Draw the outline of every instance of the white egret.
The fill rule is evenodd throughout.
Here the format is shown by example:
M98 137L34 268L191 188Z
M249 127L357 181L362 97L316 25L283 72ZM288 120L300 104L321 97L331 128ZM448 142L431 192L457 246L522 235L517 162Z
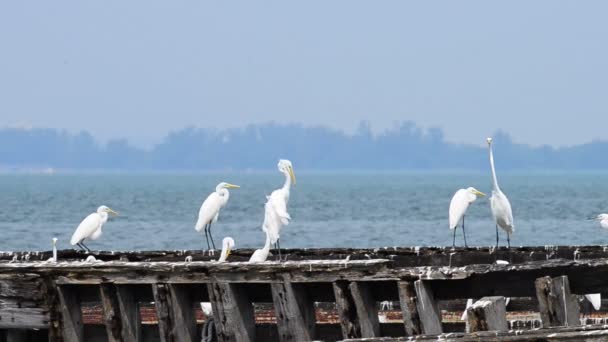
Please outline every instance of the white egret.
M275 244L275 248L279 251L279 260L281 259L280 252L280 231L283 226L289 224L291 217L287 211L287 205L289 201L291 184L296 185L296 178L294 173L292 163L288 160L280 159L277 166L279 171L285 175L285 181L283 187L272 192L270 196L267 196L267 202L265 206L265 216L262 228L264 230L269 234L271 243Z
M474 202L477 198L477 196L485 196L485 194L479 191L473 187L470 187L466 189L459 189L454 195L450 203L449 210L449 228L454 231L453 238L453 247L455 247L455 241L456 229L460 221L462 220L462 227L464 239L465 247L467 247L465 228L465 215L468 208L470 204Z
M600 310L601 306L601 293L597 293L593 294L585 294L584 296L592 305L596 311Z
M591 219L594 219L600 222L600 227L604 229L608 229L608 214L602 213L604 214L600 214L596 217Z
M264 248L255 250L251 257L250 256L249 262L263 262L267 260L269 254L270 246L271 242L270 237L268 230L264 229L264 230L266 237Z
M225 237L222 242L222 248L220 256L218 262L225 262L227 258L230 254L235 244L233 238L229 237Z
M489 156L493 180L493 184L492 195L490 199L491 209L496 225L496 247L498 247L499 239L498 227L500 226L507 234L508 247L510 248L510 236L514 231L514 227L512 211L510 203L507 197L500 189L498 184L495 170L492 146L492 138L487 138L487 142L489 150Z
M198 220L195 226L195 230L200 232L203 228L205 231L205 235L208 249L212 249L208 239L210 238L214 250L215 248L213 238L211 234L211 224L217 222L220 211L227 203L230 196L228 189L233 188L239 188L239 186L224 182L220 182L216 187L216 190L209 195L202 204L199 213Z
M90 253L90 249L84 244L84 239L94 240L98 239L102 234L102 226L108 221L108 214L118 215L119 214L107 206L103 205L98 208L96 212L89 215L81 222L72 236L70 241L71 245L78 245L81 249L85 249Z

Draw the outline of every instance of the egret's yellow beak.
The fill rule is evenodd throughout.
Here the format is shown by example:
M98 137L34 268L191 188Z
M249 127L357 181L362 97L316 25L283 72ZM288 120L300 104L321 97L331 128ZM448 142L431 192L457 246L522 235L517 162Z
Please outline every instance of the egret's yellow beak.
M240 186L228 183L228 184L225 185L225 188L240 188Z
M479 196L486 196L486 194L477 190L474 190L474 193Z
M108 208L107 212L113 214L113 215L118 216L119 214L119 213L110 208Z
M231 249L229 248L227 249L226 258L231 254Z
M290 166L289 165L288 170L292 183L295 185L296 183L296 178L292 167Z

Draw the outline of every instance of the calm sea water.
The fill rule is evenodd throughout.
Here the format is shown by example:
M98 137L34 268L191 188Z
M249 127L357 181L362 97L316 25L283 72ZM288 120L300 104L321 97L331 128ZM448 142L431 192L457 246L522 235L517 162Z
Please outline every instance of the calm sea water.
M122 213L105 224L101 239L88 243L92 249L130 250L137 249L195 249L204 247L204 235L195 231L194 226L200 204L219 181L229 181L243 187L232 191L230 200L213 229L216 245L226 236L233 236L238 247L262 247L264 240L261 225L265 195L282 185L282 176L277 173L259 174L236 173L232 174L170 174L0 175L0 250L50 249L52 236L59 237L59 248L67 248L72 232L83 218L103 203ZM441 245L451 245L452 236L447 227L447 213L451 196L460 187L474 186L489 194L491 189L490 178L486 174L440 173L300 173L297 185L293 190L289 208L293 221L281 234L282 247L363 247ZM608 244L608 231L601 230L596 222L586 220L590 215L608 211L608 175L593 173L561 174L504 174L499 174L501 187L510 199L513 207L516 229L511 243L515 245L579 244ZM467 218L467 237L470 245L492 245L496 237L487 198L481 198L470 207ZM457 231L457 242L462 243L461 231Z

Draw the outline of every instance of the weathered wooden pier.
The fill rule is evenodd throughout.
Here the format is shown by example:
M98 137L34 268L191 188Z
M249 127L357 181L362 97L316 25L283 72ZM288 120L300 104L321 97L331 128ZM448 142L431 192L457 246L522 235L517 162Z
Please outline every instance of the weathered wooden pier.
M595 313L581 295L597 293L608 295L608 246L548 246L505 249L481 248L456 248L307 249L285 250L288 262L245 263L253 250L235 250L226 263L217 263L199 251L95 252L96 261L83 261L88 255L70 250L59 251L58 262L49 261L51 252L0 253L0 341L170 341L183 342L200 341L202 325L208 318L200 310L200 302L210 302L219 341L404 340L517 341L522 340L608 340L608 325L604 324L605 304ZM465 303L470 297L475 303L466 309ZM466 310L467 316L463 322L459 316ZM505 259L509 264L497 262Z

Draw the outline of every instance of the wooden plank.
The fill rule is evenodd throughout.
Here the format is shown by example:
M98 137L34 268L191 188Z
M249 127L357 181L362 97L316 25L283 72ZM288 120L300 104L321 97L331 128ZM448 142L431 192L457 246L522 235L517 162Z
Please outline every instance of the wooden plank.
M139 305L133 292L133 287L126 285L116 285L116 295L119 306L121 325L121 334L123 341L132 341L136 342L141 341L142 334L141 331L141 319L139 311Z
M441 321L442 317L437 304L434 298L433 290L428 282L422 280L418 280L414 283L416 294L416 305L421 323L423 334L438 334L442 333L442 326Z
M158 283L152 286L155 305L156 309L159 333L160 341L163 342L180 342L175 339L172 333L173 323L171 320L170 309L170 296L167 284Z
M255 320L252 302L250 300L244 285L231 283L208 283L207 286L214 316L219 342L249 342L255 340Z
M196 319L194 313L192 297L188 288L182 285L174 284L168 284L171 302L170 308L170 312L172 316L171 321L173 325L173 336L176 341L193 342L196 340Z
M346 281L337 281L332 284L334 292L335 300L341 327L343 338L347 339L352 338L357 338L361 337L361 332L355 305L349 286L350 283Z
M484 297L474 303L471 307L467 308L467 317L468 331L470 332L485 331L505 331L509 330L506 318L506 311L505 298L496 296L497 297Z
M399 294L400 302L406 333L408 336L419 335L423 333L423 331L416 303L417 299L414 282L408 281L400 281L397 283Z
M349 286L356 309L362 337L380 337L380 329L377 304L371 293L370 287L371 283L357 282L352 282Z
M64 341L69 342L84 342L84 331L83 327L81 305L79 296L76 288L72 286L58 286L57 290L61 305L62 325L63 323L62 333Z
M102 316L108 338L108 342L116 342L123 341L122 332L121 316L115 287L113 284L105 283L99 286L99 289L102 306L103 315Z
M315 339L315 327L316 319L314 303L310 298L307 290L304 284L299 284L287 282L271 283L271 288L273 300L277 321L277 325L280 341L309 341Z
M544 327L563 326L575 326L580 325L580 309L577 297L572 295L570 291L569 281L567 276L559 276L554 278L548 277L538 278L535 282L536 291L539 304L539 310Z

